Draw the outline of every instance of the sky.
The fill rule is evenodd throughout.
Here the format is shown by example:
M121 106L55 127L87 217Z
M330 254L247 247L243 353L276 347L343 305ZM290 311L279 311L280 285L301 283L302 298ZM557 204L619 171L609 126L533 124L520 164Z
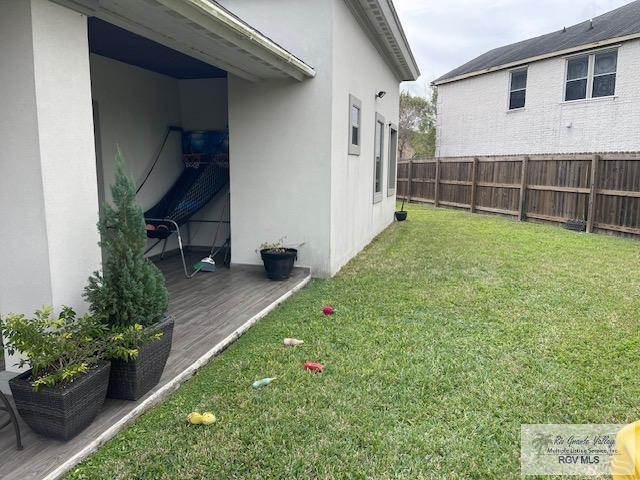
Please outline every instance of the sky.
M422 74L418 82L404 82L401 88L415 95L427 95L431 81L487 51L494 48L555 31L594 17L630 2L630 0L393 0Z

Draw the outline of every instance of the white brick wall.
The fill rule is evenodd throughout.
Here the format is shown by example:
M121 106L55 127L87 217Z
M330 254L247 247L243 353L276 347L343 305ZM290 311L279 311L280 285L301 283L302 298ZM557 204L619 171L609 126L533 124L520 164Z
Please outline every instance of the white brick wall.
M616 96L612 98L592 99L567 103L563 102L565 66L565 59L560 57L529 64L526 105L523 110L508 112L509 71L500 71L438 86L437 156L450 156L629 151L640 151L640 39L622 44L619 49Z

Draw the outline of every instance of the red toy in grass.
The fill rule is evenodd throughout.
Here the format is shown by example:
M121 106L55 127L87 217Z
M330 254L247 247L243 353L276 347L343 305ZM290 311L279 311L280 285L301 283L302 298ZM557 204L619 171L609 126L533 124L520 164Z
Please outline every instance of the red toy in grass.
M334 308L331 306L327 306L323 307L322 311L324 315L330 315L334 314Z
M325 367L325 366L319 363L307 361L305 361L304 366L305 369L318 373L322 373L324 371Z

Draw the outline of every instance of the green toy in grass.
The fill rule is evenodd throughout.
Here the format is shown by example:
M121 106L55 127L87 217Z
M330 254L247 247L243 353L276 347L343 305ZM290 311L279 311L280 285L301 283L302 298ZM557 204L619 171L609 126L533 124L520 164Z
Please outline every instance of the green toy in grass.
M276 377L272 378L267 377L257 381L253 382L252 387L256 389L259 388L269 385L275 378Z

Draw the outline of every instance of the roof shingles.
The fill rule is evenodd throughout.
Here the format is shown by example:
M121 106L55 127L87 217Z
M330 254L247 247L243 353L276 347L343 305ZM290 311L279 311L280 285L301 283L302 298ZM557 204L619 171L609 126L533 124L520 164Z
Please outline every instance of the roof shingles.
M544 55L598 42L640 33L640 0L636 0L626 5L595 18L558 31L491 50L438 78L432 83L437 84L449 81L457 77L474 73L479 73L505 65L512 65L517 62L527 60L537 56Z

